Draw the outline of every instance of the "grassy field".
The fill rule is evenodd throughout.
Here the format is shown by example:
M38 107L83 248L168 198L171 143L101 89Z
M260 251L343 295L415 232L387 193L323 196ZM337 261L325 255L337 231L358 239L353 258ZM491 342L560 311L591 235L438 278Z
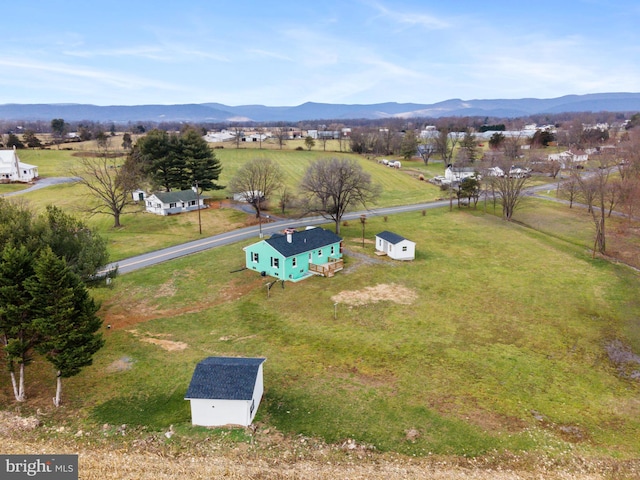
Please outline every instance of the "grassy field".
M349 251L365 254L365 259L347 253L346 269L331 279L317 278L273 288L268 299L262 278L249 271L230 273L242 266L241 244L188 257L118 278L112 288L94 291L103 302L102 316L113 328L106 332L107 346L97 355L95 365L65 383L65 401L87 427L109 424L160 431L173 424L182 436L198 436L203 429L190 427L189 408L183 397L196 362L210 355L265 356L265 396L256 420L262 428L339 443L349 439L377 450L424 456L429 454L478 456L507 451L556 456L585 455L632 458L640 449L638 383L620 377L605 348L616 339L638 352L640 345L629 333L638 328L638 273L590 256L584 244L499 220L480 211L441 210L424 216L417 213L370 220L368 232L391 229L417 241L417 261L402 264L374 256L371 242L361 247L359 224L342 227ZM11 401L5 387L2 404ZM38 363L28 373L37 377ZM42 378L36 388L46 388Z
M138 432L161 432L174 425L180 439L224 438L229 432L191 427L188 403L182 400L195 364L209 355L265 356L265 396L257 417L258 429L340 445L349 438L364 449L427 457L434 455L483 457L518 452L538 459L575 457L630 459L640 450L640 385L620 374L638 366L611 362L611 346L623 352L640 351L639 274L627 266L591 256L591 219L583 212L544 200L526 199L510 224L498 219L491 205L479 204L477 210L442 209L367 220L367 243L362 248L360 224L342 226L347 249L346 268L332 279L316 278L272 288L268 299L264 279L249 271L236 271L243 266L242 244L216 249L119 277L110 287L92 291L102 304L107 346L96 355L95 364L64 383L65 408L55 411L49 406L53 379L46 362L38 360L27 369L29 402L20 408L25 414L40 407L48 424L64 423L72 430L98 431L102 425L125 425ZM108 239L116 258L198 237L194 215L163 218L140 213L125 217L123 229L110 230L108 217L90 220ZM404 162L400 172L363 158L361 165L386 187L379 204L414 203L436 198L440 190L416 179L419 173L436 175L443 166ZM309 163L322 152L226 149L216 151L224 164L223 184L242 163L264 153L280 163L290 186L295 185ZM374 254L372 241L376 231L392 230L418 242L416 261L401 264ZM65 185L24 195L37 207L53 199L70 211L83 202L79 186ZM211 208L202 213L206 235L242 226L248 217L230 208ZM623 220L610 220L612 250L634 252L637 235L616 235L626 228ZM59 176L68 152L46 151L50 175ZM0 405L13 405L9 383L0 383ZM250 434L239 431L232 443L254 442Z
M38 211L44 210L45 206L53 203L81 218L107 238L112 261L116 261L127 257L200 238L197 212L169 217L160 217L145 213L142 205L129 208L129 213L121 218L122 228L113 230L113 218L107 215L88 216L85 207L95 202L82 186L71 184L64 184L27 193L16 198L24 199ZM430 201L442 194L437 187L417 179L422 172L427 178L441 173L442 165L435 164L427 167L419 160L405 162L402 170L391 169L373 160L354 155L331 152L269 149L225 148L214 151L224 167L218 183L225 186L242 164L258 157L268 157L279 164L284 173L286 185L294 195L307 166L315 159L338 155L344 155L358 160L374 181L383 185L383 192L377 203L378 207ZM90 149L92 144L73 144L74 150L24 150L19 153L22 161L38 165L41 177L56 177L69 176L73 168L77 166L82 152ZM223 203L220 209L220 203L233 194L224 189L205 193L216 207L200 212L204 237L244 226L249 219L243 214ZM0 185L0 194L16 190L14 185ZM272 214L279 215L276 198L271 207ZM287 214L299 215L294 206Z

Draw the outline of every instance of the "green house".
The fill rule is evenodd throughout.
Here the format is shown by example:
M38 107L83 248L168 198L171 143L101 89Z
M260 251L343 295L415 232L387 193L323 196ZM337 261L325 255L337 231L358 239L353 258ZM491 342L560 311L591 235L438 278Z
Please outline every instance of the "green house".
M269 238L248 246L244 248L246 265L248 269L254 270L265 276L274 277L281 280L298 281L313 275L319 275L330 277L343 268L342 249L342 239L333 232L320 228L309 228L302 231L291 229L285 230L283 234L274 234Z

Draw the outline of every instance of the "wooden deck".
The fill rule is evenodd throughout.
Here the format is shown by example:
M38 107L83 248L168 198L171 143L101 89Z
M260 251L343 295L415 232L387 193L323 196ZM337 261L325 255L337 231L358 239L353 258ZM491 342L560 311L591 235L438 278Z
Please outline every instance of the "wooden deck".
M336 274L334 273L341 270L344 268L344 259L329 259L329 262L322 264L309 264L309 271L317 275L321 275L325 277L332 277Z

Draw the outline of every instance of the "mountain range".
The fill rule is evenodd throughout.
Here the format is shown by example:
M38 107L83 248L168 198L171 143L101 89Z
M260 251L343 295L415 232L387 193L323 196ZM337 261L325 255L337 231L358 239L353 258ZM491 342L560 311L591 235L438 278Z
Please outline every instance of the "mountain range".
M285 107L256 105L230 106L218 103L163 105L101 106L86 104L0 104L0 119L19 121L49 120L62 117L65 121L87 121L120 123L149 121L154 122L224 122L292 122L316 120L376 119L393 118L437 118L447 116L475 116L505 118L525 117L536 114L553 114L569 112L640 112L640 93L598 93L600 94L570 95L547 99L526 98L520 99L466 100L452 99L432 104L402 103L393 102L373 104L334 104L309 102L296 106Z

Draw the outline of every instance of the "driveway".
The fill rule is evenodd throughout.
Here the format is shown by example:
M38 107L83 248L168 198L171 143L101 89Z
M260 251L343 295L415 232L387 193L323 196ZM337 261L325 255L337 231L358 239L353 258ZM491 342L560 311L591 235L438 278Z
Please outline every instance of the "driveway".
M78 179L74 177L47 177L38 180L32 185L25 189L0 195L0 196L4 197L8 197L18 195L50 186L59 184L76 182Z

